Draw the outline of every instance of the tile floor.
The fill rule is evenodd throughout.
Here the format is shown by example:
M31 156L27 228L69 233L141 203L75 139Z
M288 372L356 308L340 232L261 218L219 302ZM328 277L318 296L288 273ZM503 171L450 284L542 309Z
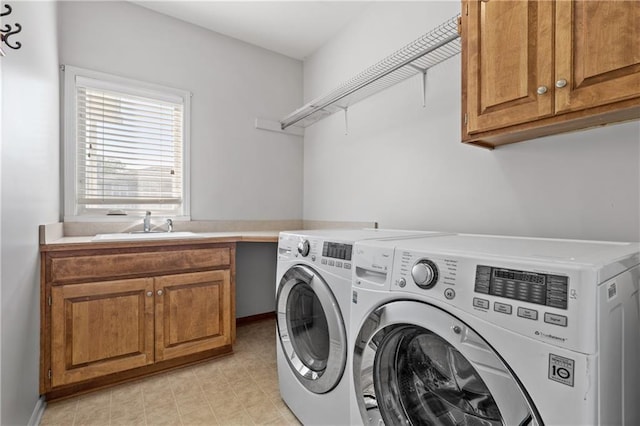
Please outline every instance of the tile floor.
M41 426L118 425L128 426L177 425L301 425L280 398L277 378L275 344L275 320L266 320L237 327L237 341L232 355L165 373L145 379L62 401L48 404L41 421Z

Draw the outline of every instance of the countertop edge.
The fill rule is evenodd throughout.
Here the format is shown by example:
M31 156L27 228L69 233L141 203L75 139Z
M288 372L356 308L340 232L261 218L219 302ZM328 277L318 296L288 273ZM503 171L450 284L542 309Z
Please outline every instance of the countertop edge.
M142 247L175 246L181 246L198 244L227 243L250 242L273 243L277 243L278 239L279 231L267 232L260 231L256 232L251 232L231 233L227 232L213 233L201 233L207 235L201 235L191 238L179 238L129 241L125 240L117 241L116 240L99 242L93 241L91 236L81 237L62 237L53 241L40 245L40 252L61 251L83 249L81 250L98 249L125 248Z

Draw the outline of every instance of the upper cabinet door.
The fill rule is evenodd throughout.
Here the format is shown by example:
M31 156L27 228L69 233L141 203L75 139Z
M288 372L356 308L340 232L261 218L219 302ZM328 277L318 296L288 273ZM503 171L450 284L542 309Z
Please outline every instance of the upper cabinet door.
M556 11L556 68L555 81L557 86L556 93L556 112L574 111L640 96L640 1L635 1L559 1L555 3Z
M463 5L463 17L466 21L464 39L466 50L465 59L468 63L463 68L463 80L466 81L468 113L467 133L472 134L526 122L553 114L553 73L552 69L553 3L548 1L506 1L492 0L486 1L470 0Z

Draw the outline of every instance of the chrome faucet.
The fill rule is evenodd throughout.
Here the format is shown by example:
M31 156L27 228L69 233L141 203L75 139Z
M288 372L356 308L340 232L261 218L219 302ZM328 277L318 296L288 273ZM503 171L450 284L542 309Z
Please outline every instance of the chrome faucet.
M173 223L172 219L168 218L166 220L167 228L167 232L172 232L173 230Z
M151 231L151 220L150 222L151 216L151 212L147 210L144 218L143 221L143 232L147 233Z

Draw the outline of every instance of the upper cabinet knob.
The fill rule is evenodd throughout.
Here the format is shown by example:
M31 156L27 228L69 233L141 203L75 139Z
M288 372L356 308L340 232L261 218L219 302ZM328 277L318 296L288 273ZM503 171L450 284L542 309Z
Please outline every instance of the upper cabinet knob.
M567 85L567 81L565 79L561 79L556 81L555 86L558 88L562 88L566 86Z
M546 86L539 86L537 89L537 93L538 95L542 95L546 93L547 93L548 89Z

